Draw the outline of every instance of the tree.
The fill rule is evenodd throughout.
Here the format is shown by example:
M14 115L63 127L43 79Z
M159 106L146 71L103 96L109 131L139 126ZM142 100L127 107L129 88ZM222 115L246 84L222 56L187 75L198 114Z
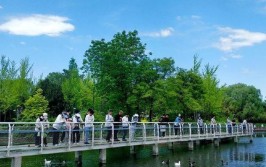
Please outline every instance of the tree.
M23 112L22 113L22 120L25 121L35 121L35 119L43 113L48 111L48 102L42 94L44 92L40 89L38 89L35 94L26 101L24 105L25 105L25 108Z
M43 95L45 96L49 103L49 115L54 116L55 116L62 112L65 108L65 103L63 94L62 89L62 84L64 80L64 76L62 73L56 72L52 72L54 73L49 73L45 79L39 81L37 85L37 89L39 88L43 90Z
M203 113L210 118L211 118L212 115L220 115L222 108L223 92L221 88L219 88L219 81L216 77L215 74L218 68L218 66L215 66L211 67L208 63L205 67L203 74L203 80L204 94L204 98L202 99Z
M238 119L239 120L248 119L249 121L256 122L261 121L260 118L265 118L265 110L263 110L263 105L262 96L260 92L261 91L257 89L253 86L249 86L245 84L241 83L231 85L224 88L225 95L223 101L223 110L228 114L226 115L231 115Z
M111 41L107 42L104 39L100 40L93 40L89 49L85 52L83 64L83 69L90 71L92 79L94 79L96 88L102 100L102 110L106 110L110 108L115 109L122 109L130 112L130 107L127 102L133 89L136 82L137 69L141 62L147 59L145 52L145 45L140 42L137 31L130 32L126 33L124 30L122 33L116 33Z

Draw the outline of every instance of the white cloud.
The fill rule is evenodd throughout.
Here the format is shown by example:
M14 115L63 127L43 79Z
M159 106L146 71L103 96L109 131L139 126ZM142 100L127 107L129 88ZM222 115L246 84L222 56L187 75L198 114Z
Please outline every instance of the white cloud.
M230 59L240 59L243 57L241 55L237 54L227 54L229 55L222 56L221 59L222 61L226 61Z
M6 22L2 24L0 24L0 31L7 32L11 34L17 35L34 36L44 35L51 36L58 36L65 32L70 31L72 31L76 28L71 24L66 22L70 19L65 17L49 15L43 15L35 14L37 15L33 15L25 17L12 18Z
M240 48L248 46L252 46L255 44L260 43L266 40L266 34L264 33L256 32L252 32L242 29L235 29L228 27L220 27L219 30L225 36L220 37L219 41L216 45L215 43L215 47L223 51L229 51L229 52Z
M155 37L168 37L172 35L174 31L175 30L171 27L168 27L168 28L160 30L161 31L156 32L144 33L144 36Z

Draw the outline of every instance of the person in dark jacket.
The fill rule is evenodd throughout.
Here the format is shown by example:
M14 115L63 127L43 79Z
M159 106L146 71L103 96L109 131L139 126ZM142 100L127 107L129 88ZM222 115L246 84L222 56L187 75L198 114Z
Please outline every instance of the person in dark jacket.
M114 141L120 141L117 136L120 126L122 122L123 112L121 109L118 114L114 117L114 123L115 121L114 126Z

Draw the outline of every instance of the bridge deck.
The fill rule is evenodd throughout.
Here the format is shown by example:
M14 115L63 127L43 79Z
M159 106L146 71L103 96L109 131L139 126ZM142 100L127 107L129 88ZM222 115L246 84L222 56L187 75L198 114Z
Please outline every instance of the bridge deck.
M210 125L205 124L203 128L203 132L200 133L200 127L192 123L185 123L177 128L177 135L175 135L175 127L173 123L167 123L169 124L161 128L159 123L139 123L135 130L135 138L127 138L127 141L114 141L108 142L103 138L106 134L106 128L103 127L103 123L96 123L92 129L91 133L90 144L84 144L84 135L83 130L80 130L81 134L81 140L79 144L75 144L71 143L71 137L64 143L54 147L51 143L54 131L50 131L47 137L48 141L48 146L44 147L42 143L41 147L36 147L33 143L34 136L36 133L34 130L34 123L23 123L23 125L18 123L10 123L8 124L0 125L0 158L14 157L35 155L44 154L58 153L80 151L102 149L121 147L141 145L147 145L176 142L184 142L202 140L210 140L227 138L249 136L253 134L252 124L250 124L245 129L241 125L237 125L233 128L229 127L225 124L218 124L215 128L215 132L211 133L213 129ZM128 137L132 132L131 128L128 128ZM165 131L165 137L161 137L162 131ZM112 137L114 134L114 127L112 127ZM119 133L119 138L121 138L123 134ZM42 137L45 131L42 130ZM72 133L71 130L65 132ZM123 130L120 128L116 130Z

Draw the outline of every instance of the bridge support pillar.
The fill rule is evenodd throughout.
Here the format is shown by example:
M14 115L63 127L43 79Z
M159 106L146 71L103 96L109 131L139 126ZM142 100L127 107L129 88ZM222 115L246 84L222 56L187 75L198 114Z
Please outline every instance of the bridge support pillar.
M130 154L136 154L135 146L130 146Z
M200 140L196 140L196 145L200 145Z
M172 141L171 143L168 143L168 148L169 150L173 150L174 147L172 146L174 145Z
M106 149L100 149L99 152L100 150L99 159L99 160L101 164L105 164L106 162Z
M250 139L250 143L254 142L253 141L253 136L251 134Z
M219 147L220 139L214 139L214 145L217 147Z
M76 151L75 154L75 161L78 167L79 166L81 165L82 167L82 152L80 151Z
M188 144L188 146L189 150L193 150L194 148L194 142L193 141L189 141Z
M236 135L234 138L234 142L237 143L238 143L238 137Z
M156 145L153 145L153 154L154 156L158 156L159 154L159 148L158 144L154 144Z
M22 163L22 157L20 156L18 157L13 157L11 163L11 167L21 167Z

